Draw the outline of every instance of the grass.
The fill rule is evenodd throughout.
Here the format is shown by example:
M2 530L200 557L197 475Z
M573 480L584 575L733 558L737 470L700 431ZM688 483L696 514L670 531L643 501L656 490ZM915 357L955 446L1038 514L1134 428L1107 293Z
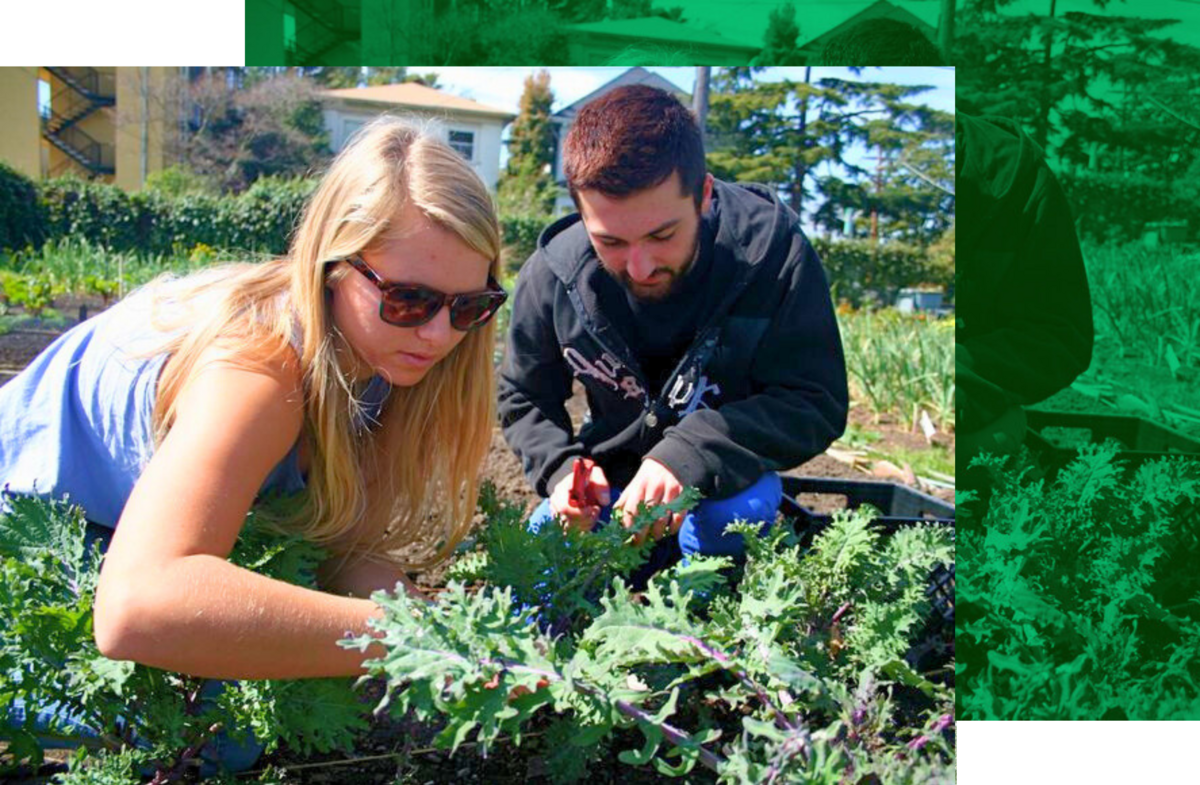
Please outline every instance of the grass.
M840 314L839 320L852 396L865 403L876 417L890 416L901 422L913 422L923 408L940 428L948 430L954 426L954 323L950 319L929 321L903 315L890 309L876 312L853 312Z
M1180 367L1195 367L1200 360L1200 253L1171 246L1148 249L1139 243L1098 245L1084 243L1083 248L1092 296L1097 331L1108 334L1119 343L1123 354L1148 358L1155 366L1169 368L1174 375Z

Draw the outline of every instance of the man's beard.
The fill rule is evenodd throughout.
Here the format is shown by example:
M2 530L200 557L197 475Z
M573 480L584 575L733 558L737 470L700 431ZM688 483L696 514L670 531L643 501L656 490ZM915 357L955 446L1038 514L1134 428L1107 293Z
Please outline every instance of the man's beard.
M672 296L681 288L683 281L694 266L698 257L700 238L700 228L698 224L689 261L679 271L666 267L658 268L654 271L654 275L662 273L668 276L668 282L656 284L654 290L644 293L639 292L638 286L624 270L617 275L610 272L635 299L645 302L653 302L665 300Z

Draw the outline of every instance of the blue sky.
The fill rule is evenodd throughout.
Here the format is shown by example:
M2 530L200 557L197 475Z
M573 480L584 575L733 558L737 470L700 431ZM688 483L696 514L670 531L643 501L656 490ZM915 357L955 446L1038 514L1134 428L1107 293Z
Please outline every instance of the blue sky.
M424 68L414 67L411 71L420 73L437 72L443 90L517 114L525 77L540 69L532 67L505 67L483 68L459 67ZM813 67L812 81L830 77L854 81L885 82L908 85L930 85L932 89L913 99L913 103L923 104L947 112L955 111L954 69L927 67L889 67L864 69L859 76L845 68ZM555 95L554 111L571 104L624 72L626 67L566 68L547 68L551 73L551 87ZM667 68L648 68L690 93L694 85L695 67ZM783 78L804 79L804 68L771 68L755 76L761 81L776 81ZM846 153L847 160L861 167L873 166L865 149L855 145ZM502 166L507 157L506 148L501 157Z
M412 72L436 72L443 87L449 92L516 113L525 78L539 69L535 67L411 67ZM813 81L830 76L857 81L886 81L899 84L927 84L936 88L920 98L921 102L944 111L954 111L954 70L950 68L889 67L867 69L858 77L845 68L813 67ZM607 67L581 68L558 67L546 69L551 72L551 87L555 93L555 111L570 104L624 72L626 67ZM694 84L695 67L666 68L652 67L648 68L690 93ZM782 78L803 79L804 68L770 68L756 78L765 81L774 81Z

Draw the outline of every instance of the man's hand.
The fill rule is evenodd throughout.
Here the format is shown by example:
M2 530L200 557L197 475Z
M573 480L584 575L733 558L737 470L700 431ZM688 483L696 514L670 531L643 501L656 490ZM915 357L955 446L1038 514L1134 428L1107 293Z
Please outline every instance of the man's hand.
M958 460L968 463L975 457L983 453L990 453L996 455L1009 455L1018 451L1025 438L1027 423L1024 411L1020 406L1012 406L981 429L957 435L956 450Z
M565 519L568 528L585 532L590 531L598 518L602 506L607 505L610 499L610 486L602 468L598 465L593 465L586 478L587 489L583 501L594 501L594 504L574 504L571 500L575 477L574 473L566 475L555 487L550 498L551 511Z
M683 489L682 485L667 467L652 459L645 458L637 473L622 493L613 507L621 509L622 525L627 529L632 527L639 503L645 503L650 506L658 505L672 501L679 496ZM667 515L655 522L649 531L650 537L655 540L659 539L665 534L675 534L681 526L684 515L679 513ZM641 544L645 535L635 535L635 544Z

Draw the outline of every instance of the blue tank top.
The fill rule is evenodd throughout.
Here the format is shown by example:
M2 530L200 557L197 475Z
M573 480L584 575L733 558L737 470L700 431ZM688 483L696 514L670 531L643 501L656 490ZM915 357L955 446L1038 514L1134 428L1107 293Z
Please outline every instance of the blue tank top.
M89 520L114 529L136 481L154 453L153 414L159 375L170 355L163 353L146 356L169 336L152 325L153 294L144 289L61 335L17 376L0 389L0 485L14 493L68 499L83 508ZM298 465L298 441L268 476L259 490L292 493L303 489L305 480ZM362 396L359 425L376 423L390 387L384 379L373 377ZM299 352L299 331L292 340Z

